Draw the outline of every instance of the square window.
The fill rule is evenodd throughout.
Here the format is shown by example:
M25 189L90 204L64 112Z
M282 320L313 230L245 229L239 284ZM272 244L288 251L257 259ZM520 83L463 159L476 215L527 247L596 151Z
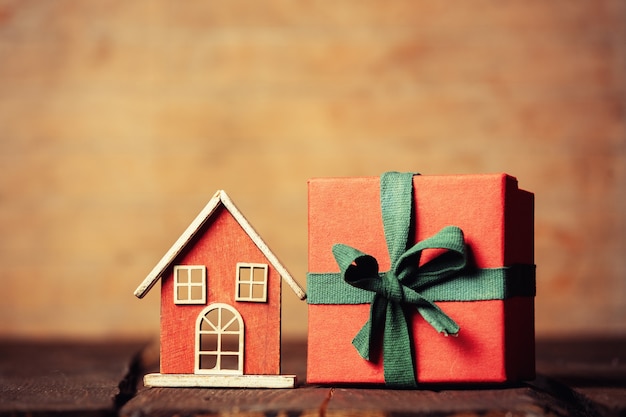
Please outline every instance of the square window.
M236 288L236 294L235 298L237 301L258 302L267 302L267 296L268 264L246 263L237 263Z
M199 268L194 268L189 271L191 277L190 281L191 283L202 284L202 283L204 279L204 270Z
M238 292L238 297L242 299L248 299L251 297L251 293L250 289L251 285L248 283L240 283L238 288L239 294Z
M206 268L202 265L179 265L174 267L173 275L174 277L174 300L175 304L205 304L207 291L206 282Z
M252 272L252 267L242 264L238 264L238 272L240 276L245 277L249 277ZM248 279L245 280L249 281Z
M188 276L189 276L189 272L187 269L181 268L176 272L178 272L177 277L177 281L180 283L186 283L189 281Z
M251 297L254 299L260 299L265 297L265 287L262 285L253 285L252 288L252 292Z
M263 283L266 279L266 269L262 268L253 268L252 271L252 281L255 282Z
M177 291L177 299L180 300L185 300L189 299L189 288L186 286L178 286Z
M203 294L203 290L202 286L191 286L190 289L191 293L189 298L194 301L198 300L202 300Z

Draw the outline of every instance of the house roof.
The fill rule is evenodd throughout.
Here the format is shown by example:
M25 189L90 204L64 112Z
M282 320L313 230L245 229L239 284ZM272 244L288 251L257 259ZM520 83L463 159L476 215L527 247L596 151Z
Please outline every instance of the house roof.
M143 298L175 260L178 255L183 251L202 227L211 217L219 206L223 205L235 219L271 264L278 272L283 279L300 299L305 299L306 295L304 291L293 278L237 208L228 196L223 190L218 190L204 208L192 222L174 244L166 253L143 281L137 288L134 293L138 298Z

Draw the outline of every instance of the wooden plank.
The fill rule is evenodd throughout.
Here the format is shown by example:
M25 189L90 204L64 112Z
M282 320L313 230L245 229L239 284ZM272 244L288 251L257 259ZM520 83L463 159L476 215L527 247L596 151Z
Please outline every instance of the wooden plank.
M136 343L36 342L0 341L0 415L116 415L128 416L203 415L255 415L259 416L294 415L312 416L390 415L457 416L466 415L513 416L531 415L612 417L624 415L626 411L626 338L584 339L580 338L537 342L537 367L540 374L536 380L513 386L423 386L418 390L389 390L378 387L300 386L294 389L227 389L169 388L144 388L139 381L138 394L126 402L134 392L134 382L138 374L137 361L131 361L140 344ZM283 343L284 371L296 373L304 381L306 355L304 341ZM157 361L154 356L147 364L152 370ZM141 363L149 359L147 350Z
M274 389L201 389L189 388L153 388L141 390L138 395L127 403L121 410L120 415L137 417L146 416L160 416L181 415L190 416L213 415L233 415L237 414L246 415L270 416L283 415L318 415L320 404L324 403L328 395L329 388L304 387L292 390Z
M540 396L531 388L525 386L506 388L474 387L470 389L453 389L449 388L441 390L435 388L403 391L399 391L380 389L370 389L338 388L334 390L331 400L328 404L326 416L360 415L364 414L387 415L409 414L422 415L461 415L467 413L474 415L487 414L491 416L520 415L547 415L557 404L559 409L566 409L567 404L562 404L550 395ZM573 415L567 412L563 415Z
M589 404L600 413L607 416L621 416L626 415L626 337L580 337L543 339L538 341L537 348L537 370L550 378L545 380L537 379L536 384L545 390L545 385L549 385L553 388L557 386L569 396L577 399L584 404Z
M135 342L118 343L114 342L101 343L6 341L0 341L0 415L23 416L71 415L98 416L114 415L116 411L135 391L134 367L137 363L133 361L143 344Z
M567 397L562 398L530 386L506 387L473 387L469 389L449 388L445 389L429 388L414 390L394 390L371 388L305 386L291 390L276 390L260 389L252 390L230 389L154 388L143 390L121 409L121 416L160 416L177 414L190 416L213 415L254 414L268 416L280 414L295 415L321 415L332 416L377 415L382 416L405 415L443 416L487 414L491 416L530 415L550 415L555 409L558 416L582 416L581 410L598 415L597 410L591 403L584 405Z
M125 416L156 416L177 414L190 416L210 414L215 415L252 414L269 416L282 415L311 415L334 416L372 415L381 416L404 415L445 416L476 415L503 416L531 415L582 416L620 416L626 410L623 400L626 396L623 374L608 372L608 380L603 379L606 369L602 363L619 363L626 349L626 340L590 341L578 340L563 340L558 343L538 342L538 369L556 377L540 375L536 380L516 385L479 385L463 386L429 385L417 390L391 390L373 386L300 386L292 390L257 390L162 388L141 389L136 397L127 403L120 412ZM306 343L287 341L283 346L284 371L297 373L300 380L305 380ZM565 377L573 363L578 363L574 373L570 373L569 378L585 377L585 370L601 365L583 389L567 385ZM593 357L594 345L600 356ZM604 388L603 384L614 384Z

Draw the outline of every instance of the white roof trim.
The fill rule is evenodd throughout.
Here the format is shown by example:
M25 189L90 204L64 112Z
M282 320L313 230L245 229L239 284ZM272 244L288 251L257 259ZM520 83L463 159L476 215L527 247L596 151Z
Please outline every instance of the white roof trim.
M304 300L306 296L305 292L297 283L249 223L223 190L218 190L203 209L183 233L155 266L149 274L137 288L134 293L138 298L143 298L155 284L168 267L173 263L175 259L184 249L219 206L219 204L223 204L267 259L278 272L283 279L300 299Z

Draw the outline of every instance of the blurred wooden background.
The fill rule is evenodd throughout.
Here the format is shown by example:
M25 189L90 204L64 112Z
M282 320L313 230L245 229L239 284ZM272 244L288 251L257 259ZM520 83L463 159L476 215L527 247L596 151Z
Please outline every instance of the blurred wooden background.
M536 260L538 267L537 330L539 334L626 333L626 3L620 0L552 1L527 0L454 2L345 0L331 2L271 0L257 1L0 0L0 335L35 337L98 337L155 336L158 331L158 289L140 302L131 293L218 188L224 189L303 286L306 272L306 179L317 176L377 175L387 170L418 171L427 174L506 172L518 177L521 187L536 192ZM284 336L299 337L306 333L306 305L285 291Z

